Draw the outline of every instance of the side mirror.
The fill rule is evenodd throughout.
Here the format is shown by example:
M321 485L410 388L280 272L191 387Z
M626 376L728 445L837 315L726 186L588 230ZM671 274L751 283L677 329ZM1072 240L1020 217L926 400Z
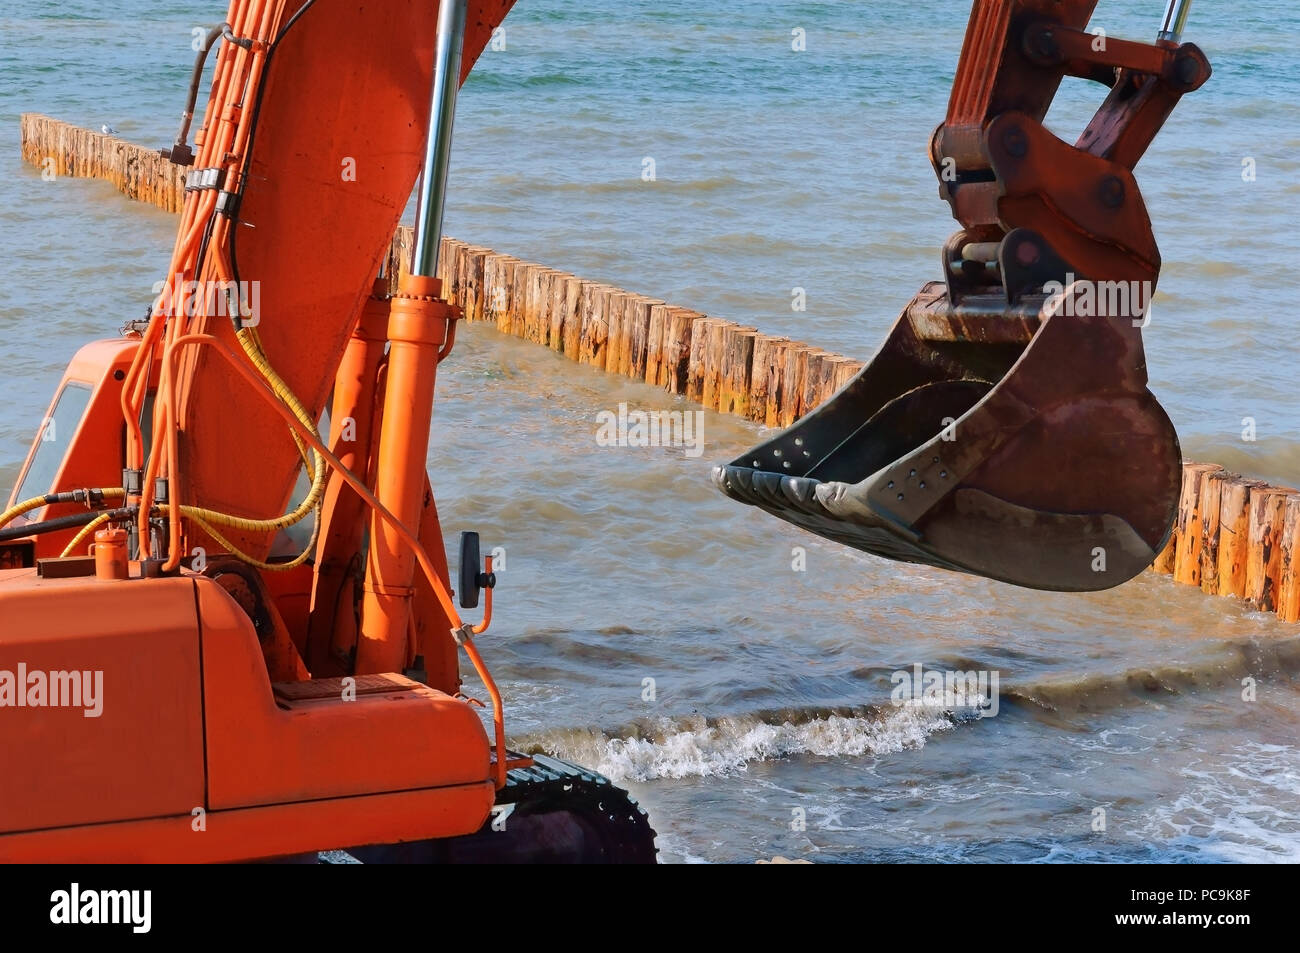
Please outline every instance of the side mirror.
M479 533L475 532L462 532L460 536L459 577L459 604L461 608L473 609L479 606L481 586L477 583L482 564Z
M478 532L461 532L460 543L459 572L459 603L461 608L471 609L478 608L482 590L494 588L496 582L495 573L484 572L479 536Z

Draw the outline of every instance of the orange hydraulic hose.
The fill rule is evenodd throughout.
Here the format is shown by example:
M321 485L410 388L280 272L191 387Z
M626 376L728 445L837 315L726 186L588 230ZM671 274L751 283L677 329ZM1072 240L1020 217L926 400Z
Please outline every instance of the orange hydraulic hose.
M167 357L170 364L175 365L183 348L192 345L209 345L233 367L312 449L336 471L339 475L410 547L444 612L453 625L453 632L464 633L466 627L431 560L415 534L375 498L363 481L345 467L321 441L318 434L301 422L245 361L241 361L231 348L215 336L203 334L186 334L173 341ZM488 692L492 702L497 753L496 782L498 789L505 785L506 757L503 702L497 686L471 639L463 635L457 640L465 651Z
M490 585L485 591L484 616L481 622L473 627L472 630L475 635L481 634L487 630L491 623L492 611L492 595L493 589ZM490 555L486 558L485 569L485 573L491 576L493 569L493 559Z
M508 756L505 741L504 718L503 704L497 687L473 642L467 638L461 644L477 673L487 689L492 702L495 734L495 744L497 755L495 770L495 782L497 789L504 788L506 781Z
M127 429L127 466L138 470L143 464L143 440L139 421L140 411L147 393L147 371L156 355L158 337L162 329L154 330L155 321L150 323L123 388L122 403ZM175 302L178 290L172 287L174 276L187 270L183 267L190 259L198 244L212 210L206 206L216 199L205 191L183 203L181 225L169 264L165 288L169 302ZM210 135L214 106L227 102L227 92L238 61L231 53L229 44L223 44L218 51L213 84L213 94L206 105L203 122L195 136L198 152L195 159L197 168L207 167L213 154L214 138ZM246 29L251 8L248 0L235 0L232 6L230 22L234 33L241 36Z
M224 44L219 51L214 86L196 142L201 138L196 163L198 168L209 168L218 157L225 163L247 145L251 130L251 117L242 109L228 113L227 107L239 103L260 81L272 28L281 20L285 0L264 3L240 1L233 6L232 31L243 37L256 22L255 47L250 51L236 44ZM169 367L159 385L154 417L155 442L144 475L139 522L142 555L150 555L148 517L152 505L154 482L165 470L172 499L179 501L182 495L177 443L174 430L179 421L175 372ZM208 269L194 257L205 229L212 222L212 240L209 246L220 257L228 242L230 222L223 219L211 220L217 193L204 190L197 201L185 202L182 232L170 266L165 287L174 306L181 290L173 286L176 280L184 281L189 274L200 285ZM143 462L143 442L138 420L147 392L147 369L159 351L160 338L164 352L188 329L187 315L183 313L165 315L157 332L152 321L123 390L123 407L128 429L128 465L138 469ZM169 509L169 555L165 568L173 570L180 560L181 514L177 508ZM224 186L234 189L238 162L228 172ZM221 112L212 111L219 103Z
M457 325L460 321L452 321L448 324L446 340L437 355L436 362L441 363L450 353L454 345Z
M176 399L174 380L176 369L174 361L168 361L164 374L167 378L166 387L159 390L165 395L163 415L165 427L161 432L166 434L164 446L166 452L170 499L178 504L182 498L178 460L178 442L175 438L175 428L177 424ZM169 507L168 518L168 532L169 536L168 557L162 570L171 572L178 567L181 559L181 513L179 504ZM141 523L147 525L147 511L142 498ZM146 481L145 488L151 504L153 482ZM174 353L171 349L175 337L169 344L167 353Z
M148 369L152 363L160 336L169 316L164 314L160 320L151 320L143 336L135 358L124 382L121 401L127 428L127 466L138 469L143 463L143 438L138 418L147 392ZM178 255L173 256L162 294L172 306L177 299L177 290L173 286L179 260L189 256L198 246L203 230L201 218L200 223L193 226L185 236ZM215 201L215 197L204 191L200 202ZM196 202L186 204L190 207L200 204Z
M155 409L155 433L163 435L170 499L178 503L183 499L178 443L175 437L175 429L179 420L178 397L175 384L176 361L168 361L162 372ZM168 512L168 557L162 568L165 573L175 570L181 562L182 514L179 506L172 506ZM153 501L153 480L158 474L161 462L157 454L151 454L148 470L145 476L140 515L140 539L147 537L148 513ZM221 267L224 263L225 244L215 246L209 271L215 273L217 282L227 280L229 274ZM165 353L175 354L176 342L185 332L179 321L168 322Z
M173 571L179 566L182 555L180 543L182 535L180 502L183 498L179 462L179 449L175 431L179 421L175 383L176 371L176 361L168 360L161 376L165 379L165 386L160 382L159 393L164 397L163 418L165 427L157 432L165 434L164 444L169 485L169 499L176 504L170 507L168 513L168 557L163 567L163 571ZM167 355L175 354L175 342L184 332L181 321L173 321L168 324ZM147 526L148 509L144 505L146 501L152 503L153 480L146 480L144 488L146 496L142 498L141 513L141 527ZM151 455L151 469L157 468L154 459L155 455Z

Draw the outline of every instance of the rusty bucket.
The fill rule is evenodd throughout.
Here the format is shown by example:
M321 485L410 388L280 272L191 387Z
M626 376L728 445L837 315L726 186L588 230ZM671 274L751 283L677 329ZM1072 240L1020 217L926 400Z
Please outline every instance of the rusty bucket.
M829 401L772 439L713 471L714 481L724 493L827 538L887 558L947 568L1036 589L1091 592L1119 585L1147 567L1166 542L1176 512L1182 456L1174 426L1147 387L1140 322L1083 296L1078 282L1054 295L1027 295L1010 309L1001 295L967 296L953 307L942 283L932 282L907 305L872 362Z

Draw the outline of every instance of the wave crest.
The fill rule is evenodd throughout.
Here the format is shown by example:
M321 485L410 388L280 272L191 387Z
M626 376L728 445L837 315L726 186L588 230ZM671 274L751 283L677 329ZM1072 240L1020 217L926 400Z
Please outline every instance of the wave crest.
M800 755L848 757L885 754L923 746L930 733L952 727L954 720L943 712L918 707L849 709L845 712L819 710L795 711L708 719L698 716L638 723L612 733L588 729L557 730L520 740L520 746L530 752L539 752L590 765L614 782L641 782L667 778L723 776L745 770L748 764Z

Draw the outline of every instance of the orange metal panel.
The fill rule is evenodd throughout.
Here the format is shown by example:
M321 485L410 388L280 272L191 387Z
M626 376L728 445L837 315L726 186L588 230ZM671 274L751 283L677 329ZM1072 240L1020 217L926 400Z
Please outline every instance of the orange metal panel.
M296 801L478 783L490 777L488 738L479 717L468 704L425 686L401 692L278 703L274 697L254 628L239 607L217 584L200 578L196 583L203 628L202 644L206 718L209 807L217 810ZM462 833L475 830L483 818L467 814Z
M486 820L495 796L493 785L487 781L472 785L239 810L206 814L200 828L192 815L0 836L0 863L122 863L126 862L201 863L265 859L335 848L449 836L463 833L472 820L475 830Z
M22 483L35 452L42 446L40 433L34 443L10 497L10 503L18 502L17 495L20 487L33 497L48 492L90 488L117 487L121 485L123 461L123 425L120 401L122 382L116 375L129 370L139 342L133 339L116 339L93 342L81 348L70 363L46 413L47 419L53 412L55 402L70 381L92 388L91 398L79 427L73 433L54 433L55 443L65 456L52 486L23 487ZM38 558L59 555L77 530L72 529L43 535L36 540ZM68 506L45 507L29 512L13 525L20 525L21 520L35 521L76 512Z
M124 581L85 579L43 580L31 569L0 574L0 766L0 831L8 832L184 813L204 803L203 764L198 635L193 582L183 578ZM27 674L30 702L33 673L92 673L89 682L99 687L93 700L82 691L80 707L17 707L6 691L7 675L17 675L21 665ZM72 681L61 678L61 701L72 701Z

